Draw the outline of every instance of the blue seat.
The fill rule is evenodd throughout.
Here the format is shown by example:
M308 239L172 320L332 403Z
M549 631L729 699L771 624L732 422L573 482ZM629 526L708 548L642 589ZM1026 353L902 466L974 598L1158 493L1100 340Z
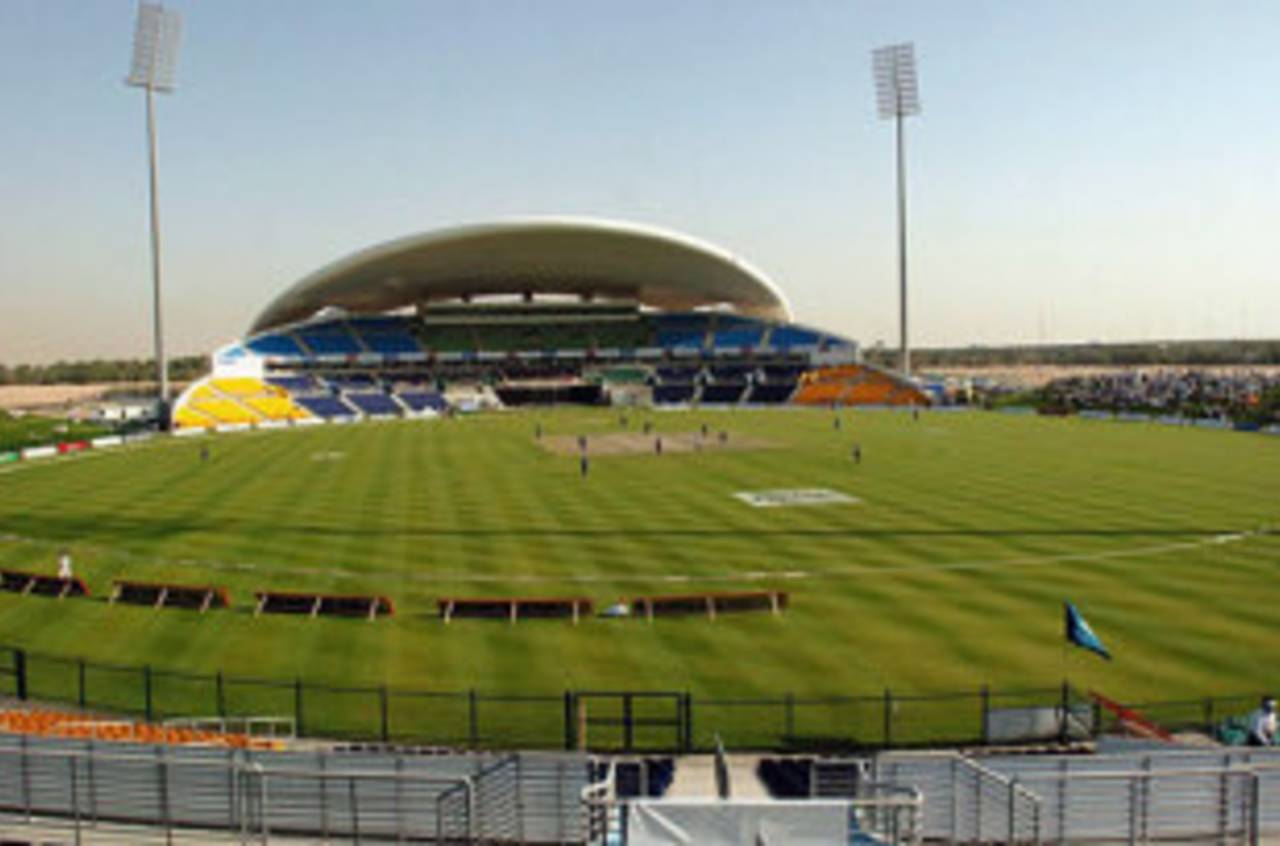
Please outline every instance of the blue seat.
M301 330L297 333L306 345L317 354L339 354L352 355L360 353L361 349L350 334L343 329L335 327L326 327Z
M354 417L353 411L336 397L328 396L321 396L307 397L297 397L297 402L304 407L314 415L323 418Z
M282 356L303 357L303 352L294 339L286 335L266 335L250 341L246 346L255 353L268 356Z
M352 393L345 395L347 399L363 412L370 415L399 415L402 409L389 395L379 392L370 392L368 393Z
M737 403L746 389L746 384L741 382L736 383L721 383L709 385L704 388L701 398L701 402L714 404L723 403Z
M779 326L774 329L770 337L770 345L776 348L784 349L801 346L818 346L822 338L816 333L796 326Z
M691 402L694 394L694 386L690 384L662 384L654 387L653 392L653 401L658 404L678 404Z
M747 401L751 403L786 403L798 385L794 382L774 382L776 383L757 384L753 387Z
M759 346L763 336L763 328L734 328L716 332L714 337L713 344L715 348L734 348Z
M279 387L294 394L301 394L318 390L319 386L310 376L272 376L265 379L269 384Z
M447 408L447 402L438 392L430 391L401 391L396 395L413 410L421 412L430 409L440 412Z

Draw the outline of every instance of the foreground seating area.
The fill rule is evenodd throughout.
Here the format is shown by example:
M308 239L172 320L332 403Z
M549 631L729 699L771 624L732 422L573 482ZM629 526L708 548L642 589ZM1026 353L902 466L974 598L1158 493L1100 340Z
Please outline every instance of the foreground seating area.
M207 428L219 425L249 425L272 421L290 421L311 417L306 408L294 402L289 393L284 387L251 377L225 377L210 379L193 390L175 412L175 425L179 428Z
M713 621L718 614L766 611L777 615L788 607L789 593L781 591L764 590L758 591L698 593L640 596L625 600L633 615L645 617L651 621L655 616L678 616L696 614L705 614Z
M589 598L576 597L527 598L523 597L500 598L469 598L447 597L437 600L437 606L440 617L446 625L455 618L503 619L513 624L520 619L571 619L576 625L582 616L592 613L593 603Z
M108 602L149 606L156 608L171 607L195 610L204 613L212 608L224 609L231 606L227 591L223 588L212 586L197 586L118 580L113 585L113 590Z
M116 743L171 745L193 745L245 749L279 749L279 743L256 739L243 734L218 732L200 729L172 727L152 723L121 720L107 720L76 712L44 709L17 709L0 711L0 731L41 737L100 741Z
M799 387L791 401L803 405L834 405L843 406L866 405L901 406L928 406L928 397L916 387L886 372L868 366L852 364L821 368L805 373L800 379Z

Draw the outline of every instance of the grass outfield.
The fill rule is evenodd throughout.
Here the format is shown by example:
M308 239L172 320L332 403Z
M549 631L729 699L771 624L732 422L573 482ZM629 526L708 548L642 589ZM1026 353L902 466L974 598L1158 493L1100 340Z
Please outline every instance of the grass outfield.
M113 578L224 584L238 610L206 614L0 594L0 643L118 664L431 690L558 693L566 689L661 689L711 696L866 694L1054 686L1062 677L1126 700L1185 698L1274 687L1280 536L1253 533L1275 520L1280 494L1280 439L1227 432L988 414L845 413L840 431L827 411L651 413L657 432L691 432L701 424L773 443L772 449L597 457L584 481L575 457L553 455L533 443L535 417L549 436L616 432L616 412L569 410L312 428L161 442L0 470L0 566L54 571L56 549L67 544L95 596L105 596ZM783 616L624 620L439 623L433 601L441 595L587 595L601 606L631 593L759 588L789 589L793 608ZM375 622L250 615L253 589L391 594L397 616ZM757 509L731 496L739 490L827 487L861 498L860 504ZM1060 604L1066 596L1076 601L1117 658L1112 664L1062 647ZM136 678L104 678L96 686L136 686ZM854 441L863 447L860 467L849 459Z

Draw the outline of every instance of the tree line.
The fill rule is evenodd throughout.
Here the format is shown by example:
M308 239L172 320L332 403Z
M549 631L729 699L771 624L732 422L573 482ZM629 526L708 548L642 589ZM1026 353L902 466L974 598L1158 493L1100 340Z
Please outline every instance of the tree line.
M1151 366L1280 365L1280 340L1248 340L1220 341L1202 340L1131 343L1097 343L1009 346L978 346L947 348L924 348L912 351L912 368L1058 365L1073 366ZM867 361L893 367L897 362L897 350L884 347L864 350Z
M24 364L8 365L0 362L0 385L38 385L154 382L156 370L154 359L95 359L84 361L59 361L49 364ZM171 359L168 364L169 378L176 383L190 381L208 372L209 364L207 356L192 356Z

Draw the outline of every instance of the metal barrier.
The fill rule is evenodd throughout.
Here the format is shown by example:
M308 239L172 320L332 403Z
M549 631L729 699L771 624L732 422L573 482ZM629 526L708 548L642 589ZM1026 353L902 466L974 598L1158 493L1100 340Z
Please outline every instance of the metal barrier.
M1258 815L1260 804L1258 773L1247 769L1199 769L1119 772L1081 772L1058 775L1046 773L1029 780L1044 796L1055 796L1046 819L1046 836L1056 842L1077 842L1093 840L1121 840L1127 843L1212 841L1220 844L1241 843L1256 844L1261 833Z
M923 836L930 839L944 839L953 843L976 842L1041 843L1041 803L1038 796L1016 780L988 768L970 758L954 752L922 755L882 755L873 760L872 776L878 782L915 786L927 797L922 814Z
M132 832L123 839L136 843L155 837L168 844L186 839L263 843L280 836L362 841L584 843L578 790L587 783L586 759L581 756L549 755L490 757L251 753L213 749L128 746L33 742L23 737L16 745L0 744L0 826L68 832L76 844L90 834L95 842L111 832Z
M236 734L254 738L277 739L293 739L297 738L296 723L292 717L274 717L246 716L244 717L198 717L165 719L162 724L165 728L187 729L198 731L207 731L222 734Z
M1280 754L1271 750L1221 750L1217 751L1175 751L1134 755L1016 756L971 759L955 754L881 755L871 768L875 778L919 787L926 797L923 812L924 837L951 843L1068 842L1177 842L1258 843L1261 837L1280 835Z

